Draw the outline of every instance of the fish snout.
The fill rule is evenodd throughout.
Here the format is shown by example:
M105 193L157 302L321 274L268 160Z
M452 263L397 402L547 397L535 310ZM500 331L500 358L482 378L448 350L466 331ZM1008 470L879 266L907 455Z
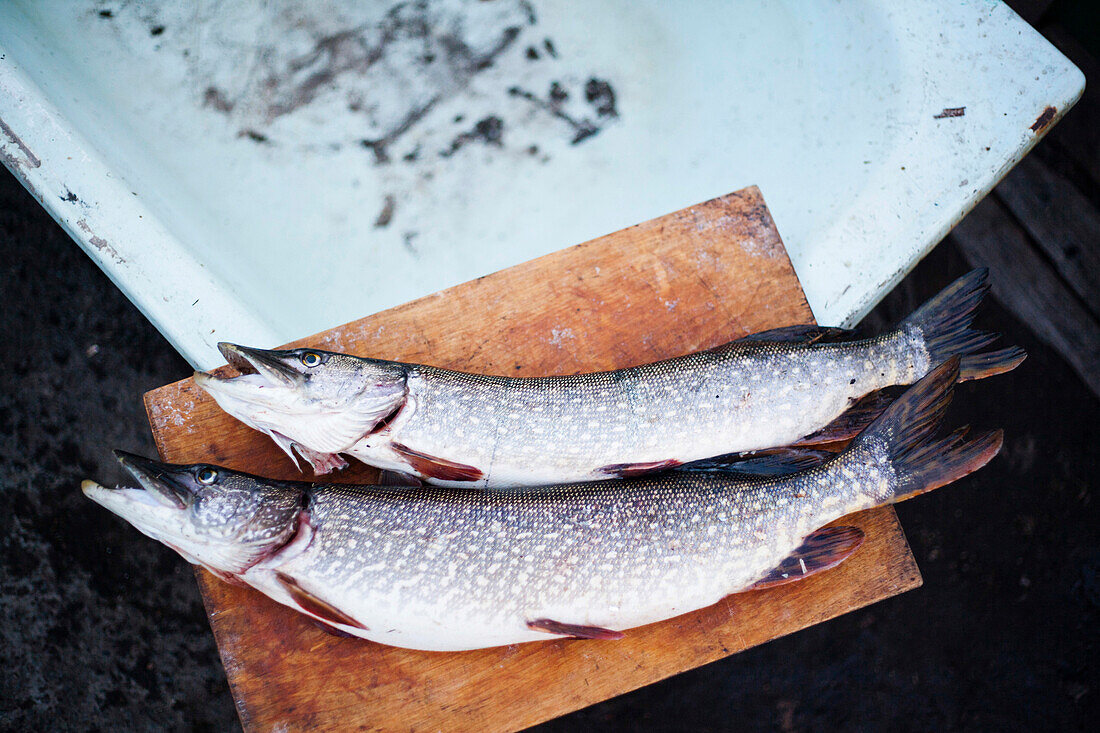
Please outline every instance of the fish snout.
M114 450L114 455L125 470L129 472L150 497L167 506L177 509L186 509L194 493L178 475L182 469L121 450Z
M298 365L298 359L292 352L254 348L228 342L219 342L218 348L228 364L236 369L242 375L258 375L273 383L288 387L298 384L303 377ZM206 374L210 380L230 381L211 374Z

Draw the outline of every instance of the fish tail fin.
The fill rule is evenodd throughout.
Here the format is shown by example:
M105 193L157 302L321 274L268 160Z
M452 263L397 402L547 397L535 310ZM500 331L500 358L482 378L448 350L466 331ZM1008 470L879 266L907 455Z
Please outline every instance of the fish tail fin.
M956 355L949 358L912 386L855 440L866 447L875 443L884 446L895 477L888 503L900 502L952 482L982 467L999 452L1004 434L999 430L982 432L969 438L967 429L958 430L942 439L932 439L951 400L953 388L960 375L960 357Z
M921 334L931 365L938 365L952 355L961 355L959 381L979 379L1011 371L1026 359L1026 352L1017 346L984 353L975 353L997 340L999 334L979 331L970 328L977 310L989 289L989 268L978 268L959 278L919 308L900 324L901 329L914 328Z

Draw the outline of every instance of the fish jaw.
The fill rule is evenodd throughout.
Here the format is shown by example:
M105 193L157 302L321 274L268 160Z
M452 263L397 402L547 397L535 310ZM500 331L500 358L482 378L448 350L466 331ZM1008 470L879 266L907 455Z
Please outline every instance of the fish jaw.
M302 375L285 361L277 357L280 352L265 350L220 341L218 345L219 352L226 358L228 364L234 367L243 375L255 374L263 377L271 383L292 387L301 381Z
M128 522L144 534L170 547L192 564L200 564L218 574L235 576L276 553L293 539L298 528L302 491L287 485L270 485L243 474L203 464L184 466L161 463L116 450L118 460L137 482L139 486L109 488L94 481L82 481L81 489L85 496ZM195 476L207 476L206 472L225 477L206 485Z
M193 546L194 538L190 537L186 508L172 505L162 497L162 489L144 486L132 487L118 486L112 489L89 479L81 483L82 493L88 498L115 514L149 537L171 547L193 564L198 564Z
M293 448L313 466L316 473L326 473L347 464L335 454L345 452L403 406L407 393L407 376L403 365L308 349L268 351L224 343L218 346L229 363L243 373L237 377L223 377L205 372L194 373L195 383L213 397L221 409L253 428L267 434L297 463ZM318 363L307 367L306 356L317 359Z

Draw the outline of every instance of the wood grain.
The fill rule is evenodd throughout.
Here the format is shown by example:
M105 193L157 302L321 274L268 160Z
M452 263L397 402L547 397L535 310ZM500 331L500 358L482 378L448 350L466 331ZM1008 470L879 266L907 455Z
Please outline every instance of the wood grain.
M987 197L950 234L970 265L990 267L993 296L1019 319L1031 327L1037 338L1057 350L1095 394L1100 396L1100 323L1063 283L1057 272L1035 249L1026 231L1022 229L996 197Z
M920 577L892 508L881 508L844 519L867 532L865 545L841 567L798 583L730 597L710 608L629 632L625 640L612 642L562 640L459 653L418 652L325 635L301 615L251 590L228 585L199 570L199 583L245 729L516 730L594 703L920 585ZM813 321L811 313L759 191L749 188L458 286L295 343L355 353L489 373L535 376L618 368L692 352L768 328ZM174 462L209 461L274 477L295 477L291 464L268 439L227 417L188 379L146 394L147 411L161 457ZM373 470L358 465L338 475L340 481L370 481Z
M1056 270L1095 317L1100 317L1100 250L1094 244L1100 228L1100 210L1070 182L1059 175L1036 156L1026 156L996 188L995 194L1032 238Z

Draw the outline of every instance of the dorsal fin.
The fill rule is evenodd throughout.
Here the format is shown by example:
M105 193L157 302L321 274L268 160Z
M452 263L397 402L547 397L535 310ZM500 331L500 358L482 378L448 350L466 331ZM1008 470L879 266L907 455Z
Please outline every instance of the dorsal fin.
M781 585L801 580L814 574L834 567L842 562L848 557L862 544L865 534L860 528L848 526L821 528L809 534L800 546L771 571L745 590L753 590Z
M765 342L810 344L818 342L841 342L857 340L861 337L856 331L834 327L825 327L814 325L794 325L753 333L736 340L731 343L744 343Z

